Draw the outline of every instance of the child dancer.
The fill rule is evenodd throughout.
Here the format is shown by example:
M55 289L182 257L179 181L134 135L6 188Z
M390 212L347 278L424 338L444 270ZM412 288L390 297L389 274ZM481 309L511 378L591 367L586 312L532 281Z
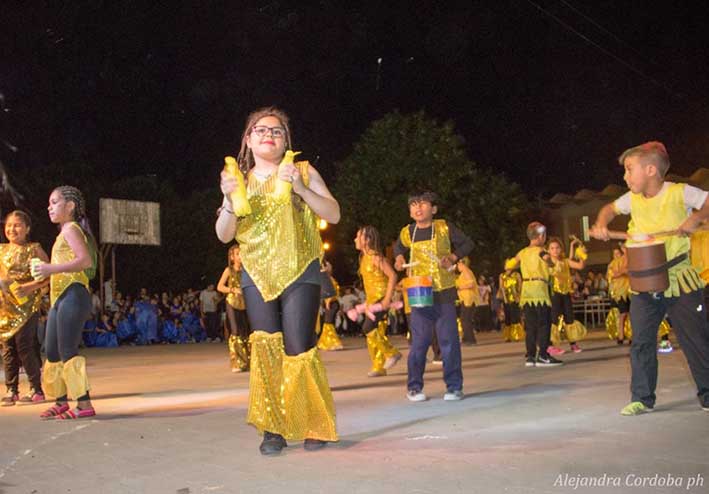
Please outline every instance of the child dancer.
M591 232L593 238L609 240L608 224L619 214L631 214L627 232L647 234L677 230L677 235L662 237L668 261L669 288L663 293L631 293L630 316L634 334L631 346L631 402L621 410L621 415L632 416L652 411L655 407L658 364L656 348L657 331L666 312L672 322L697 387L700 404L703 410L709 411L709 329L707 325L703 293L704 283L688 258L690 243L688 236L709 216L709 201L707 192L686 184L665 181L665 175L670 166L669 155L661 142L649 142L623 151L618 162L626 168L624 178L630 190L615 201L604 206L600 211Z
M551 340L555 345L548 348L551 355L564 353L559 347L562 337L562 328L566 339L570 342L570 348L575 354L582 351L577 342L585 337L587 332L585 326L574 319L573 307L571 298L572 280L570 269L581 270L585 267L584 252L580 251L579 260L574 259L575 247L583 248L577 240L571 240L569 257L565 258L563 251L563 243L558 237L552 237L548 243L548 249L554 266L552 270L553 280L551 300L552 304L552 319Z
M546 239L546 226L536 221L529 224L527 228L527 236L530 242L529 246L518 252L516 256L505 263L505 270L513 270L520 265L523 281L520 302L524 315L526 336L526 346L525 367L551 367L564 364L548 353L550 339L550 329L551 303L549 291L552 264L549 254L543 249Z
M228 252L228 260L229 264L222 274L217 286L218 292L226 294L226 306L227 322L229 331L228 344L232 372L243 372L249 370L250 352L248 341L250 332L246 313L246 309L240 281L241 261L238 245L232 245Z
M240 177L227 171L222 172L221 189L225 197L216 222L217 235L222 242L239 241L242 264L241 286L252 333L249 407L247 421L264 435L259 451L265 455L277 455L287 446L286 439L303 440L306 451L320 449L329 441L337 441L334 404L325 371L316 346L316 327L320 302L320 260L323 250L317 223L320 218L334 225L340 220L340 209L318 172L307 162L292 163L291 138L288 116L277 108L263 108L249 115L242 138L238 162L246 177L246 189Z
M365 316L361 331L365 334L372 366L371 370L367 373L369 377L385 376L387 370L394 366L401 358L400 352L391 344L386 336L387 315L391 300L396 284L396 274L391 266L382 253L381 241L378 231L372 226L367 225L360 228L355 238L355 247L360 252L359 273L363 282L367 306L370 307L375 304L381 304L381 310L374 313L375 321Z
M631 341L631 336L625 334L626 321L629 311L629 306L630 288L627 265L626 248L624 244L613 249L613 258L607 268L607 273L609 289L609 294L611 299L612 311L617 311L616 324L610 328L608 323L606 329L615 329L615 335L610 335L617 340L618 345L622 345L626 337ZM610 312L608 318L612 317Z
M91 417L96 414L90 400L85 358L77 354L84 324L91 314L91 300L89 292L89 280L95 275L96 261L96 244L88 222L85 199L77 188L69 186L59 186L50 194L48 210L50 220L60 226L60 232L52 248L51 263L40 263L33 270L33 276L41 278L50 277L50 300L51 306L46 323L45 347L47 356L42 375L43 390L56 399L55 404L40 415L41 419L74 419ZM70 409L68 399L77 400L76 408Z
M457 328L455 301L457 297L455 286L455 275L451 270L460 259L469 254L473 246L471 240L454 225L444 220L433 220L438 210L437 197L433 192L425 191L410 195L408 202L410 216L415 221L402 229L394 249L397 270L403 270L409 256L411 262L410 273L414 276L428 276L432 278L433 290L433 305L428 307L411 307L411 344L408 360L408 388L407 397L410 401L417 402L428 400L423 391L426 356L434 330L437 335L443 360L443 376L447 390L443 400L450 401L461 400L464 395L462 389L461 351Z
M503 338L505 342L524 340L526 336L523 325L521 321L521 313L519 304L520 300L522 285L522 278L518 271L514 271L510 269L506 269L499 277L499 292L498 296L503 302L504 318L505 322L503 326Z
M335 290L334 295L323 300L324 308L324 320L320 336L317 345L320 350L327 351L337 351L343 349L343 344L337 333L335 326L336 315L340 307L338 299L340 292L339 284L332 275L332 265L325 260L321 268L321 272L327 273Z
M6 396L1 399L1 406L13 406L17 401L21 404L31 404L45 402L41 384L41 364L37 331L41 298L41 289L48 284L48 280L35 281L32 277L30 267L30 258L38 258L45 262L49 261L47 255L38 243L28 241L31 225L30 217L25 212L17 210L8 214L5 219L5 235L9 243L0 243L0 323L0 339L7 391ZM24 368L30 384L30 391L20 398L19 391L19 375L20 367Z

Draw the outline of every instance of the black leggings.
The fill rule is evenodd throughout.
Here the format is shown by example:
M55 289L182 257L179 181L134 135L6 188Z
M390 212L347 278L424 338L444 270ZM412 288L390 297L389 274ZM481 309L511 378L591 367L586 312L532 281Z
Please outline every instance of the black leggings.
M37 335L37 327L39 315L35 312L17 333L11 338L4 343L2 354L5 373L5 380L7 389L17 393L19 381L19 370L22 365L26 372L32 388L37 392L41 392L41 360L39 350L39 343Z
M243 339L247 339L250 333L248 321L245 310L234 309L232 306L227 303L226 305L227 321L229 334L237 336Z
M65 290L49 311L46 325L45 348L49 362L65 362L78 355L78 350L85 321L90 317L91 309L91 298L86 288L81 283L73 283Z
M265 302L260 292L256 286L247 286L242 288L246 303L248 319L253 332L260 330L269 333L283 332L283 336L286 355L293 356L306 352L316 345L316 337L315 328L317 321L320 303L320 284L300 283L296 281L286 288L278 298Z
M564 294L557 292L553 292L551 297L552 307L552 324L557 324L559 317L563 315L565 325L574 323L573 303L570 294Z
M325 323L334 324L335 322L337 313L339 309L339 302L332 300L329 305L329 309L327 306L325 309L323 321Z

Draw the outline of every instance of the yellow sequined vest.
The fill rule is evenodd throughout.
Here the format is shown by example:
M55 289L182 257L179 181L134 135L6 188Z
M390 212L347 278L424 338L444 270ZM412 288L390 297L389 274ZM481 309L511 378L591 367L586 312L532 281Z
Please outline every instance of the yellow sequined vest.
M522 282L521 277L517 272L508 273L502 273L502 284L504 300L504 303L519 303L520 299L520 291Z
M434 220L432 224L432 240L418 240L412 245L411 236L408 225L401 230L400 237L403 246L411 250L411 261L416 264L411 269L411 275L416 276L429 276L433 279L433 291L441 291L455 286L455 274L444 269L439 266L439 259L451 253L451 247L447 223L443 220Z
M625 262L624 256L619 258L614 258L608 266L608 274L609 294L612 299L616 301L628 299L630 292L629 278L627 274L619 277L613 278L614 273L620 272L621 264Z
M88 289L89 285L89 281L87 276L83 270L78 272L63 272L50 275L50 301L52 306L67 288L74 283L79 283ZM71 261L76 258L75 254L61 232L57 237L53 246L51 256L51 264L63 264ZM83 231L77 223L71 222L70 227L76 228L80 233L88 249L88 242Z
M5 341L13 337L26 323L33 314L38 311L41 301L40 290L36 290L27 296L27 300L21 304L10 290L0 290L0 341ZM14 282L22 284L33 280L30 270L30 259L37 256L38 243L29 243L22 245L3 243L0 247L0 280L8 286Z
M284 204L278 201L273 195L278 173L274 173L262 183L251 172L247 186L247 197L252 210L252 214L240 219L237 225L236 239L240 245L240 254L243 266L259 290L265 302L276 298L301 275L312 261L321 257L322 251L321 240L317 224L319 219L311 209L300 197L293 193L290 201ZM304 183L308 185L308 162L299 162L295 164L301 173Z
M372 304L383 299L386 294L388 283L388 278L384 273L375 263L376 256L369 253L363 253L360 258L359 273L362 278L367 304Z
M675 183L668 186L654 197L648 198L640 194L631 193L631 219L628 226L628 234L641 233L649 234L676 229L683 223L688 216L684 201L684 183ZM674 297L679 296L681 292L687 293L704 287L704 283L700 277L696 269L692 267L690 259L688 258L668 270L670 286L663 294L667 297ZM668 262L681 254L689 253L690 247L690 241L689 237L669 236L663 238Z
M227 294L226 301L233 309L240 310L245 310L245 303L243 295L244 294L231 292ZM229 266L229 277L226 285L230 288L241 288L240 277L240 272Z
M538 304L551 306L548 281L550 277L550 268L540 256L543 249L538 246L530 246L521 250L517 255L520 260L520 268L523 280L520 301L520 306Z
M571 293L572 287L572 280L569 263L568 259L562 259L558 261L554 261L555 266L552 268L553 280L553 289L554 293L567 294Z

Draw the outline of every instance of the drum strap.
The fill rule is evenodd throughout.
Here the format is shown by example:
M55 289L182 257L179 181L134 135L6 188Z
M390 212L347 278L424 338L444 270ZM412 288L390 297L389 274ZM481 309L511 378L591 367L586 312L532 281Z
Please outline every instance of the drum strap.
M637 278L653 276L668 270L676 265L680 263L688 258L688 253L684 253L661 265L650 269L635 271L630 269L628 272L629 275Z

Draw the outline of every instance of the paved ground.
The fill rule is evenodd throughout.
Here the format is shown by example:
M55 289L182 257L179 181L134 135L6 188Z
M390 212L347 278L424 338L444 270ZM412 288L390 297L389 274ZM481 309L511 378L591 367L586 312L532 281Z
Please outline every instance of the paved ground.
M346 350L323 354L337 406L340 442L318 452L306 453L298 443L291 444L279 458L262 458L257 450L260 439L245 421L249 375L229 373L225 346L215 344L138 347L86 351L98 419L81 422L41 422L37 418L42 406L0 408L0 493L52 494L67 493L178 493L421 493L706 492L709 488L709 414L700 410L682 352L661 356L658 407L653 414L629 418L617 413L628 400L628 346L619 347L595 331L580 354L565 356L566 366L554 369L524 368L522 343L502 343L497 334L482 334L479 346L463 348L466 400L444 403L440 368L428 366L426 391L430 401L410 404L405 398L405 359L385 378L367 379L368 362L363 338L345 339ZM396 337L392 340L406 353L406 340Z

